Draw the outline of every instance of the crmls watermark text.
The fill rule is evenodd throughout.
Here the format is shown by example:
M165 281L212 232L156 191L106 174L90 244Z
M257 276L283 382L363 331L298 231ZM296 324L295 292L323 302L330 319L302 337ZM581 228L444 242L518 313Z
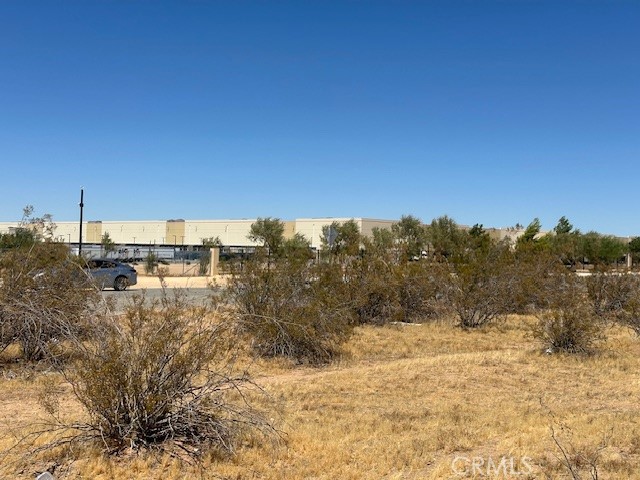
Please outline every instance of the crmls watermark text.
M517 458L504 456L497 459L490 457L473 456L475 457L457 456L453 458L451 465L452 472L459 476L472 475L488 476L493 476L501 474L505 476L527 475L533 473L533 466L531 458L525 456Z

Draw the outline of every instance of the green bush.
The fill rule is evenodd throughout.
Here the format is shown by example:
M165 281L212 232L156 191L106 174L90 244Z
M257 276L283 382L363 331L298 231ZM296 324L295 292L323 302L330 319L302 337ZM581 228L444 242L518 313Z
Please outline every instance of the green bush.
M306 262L290 261L285 258L272 259L267 263L258 257L244 263L242 270L235 272L227 289L227 298L231 302L237 325L252 338L252 347L261 355L290 357L300 362L316 364L328 362L339 353L340 346L351 333L348 307L340 293L341 278L339 267L334 265L309 266Z
M149 274L153 274L155 270L158 265L158 260L157 256L153 253L149 252L145 259L144 266L145 273Z

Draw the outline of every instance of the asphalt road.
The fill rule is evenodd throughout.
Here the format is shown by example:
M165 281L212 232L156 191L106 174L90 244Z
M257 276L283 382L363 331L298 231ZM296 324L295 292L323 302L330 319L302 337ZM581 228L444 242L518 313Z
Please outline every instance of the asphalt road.
M140 295L144 292L146 301L151 302L160 300L162 296L162 288L150 288L142 289L133 287L121 292L110 290L105 290L101 292L104 299L113 299L116 306L116 313L122 313L126 305L131 303L133 295ZM208 288L183 288L179 290L185 294L187 301L193 305L202 305L208 301L212 296L221 291L219 289L215 290ZM173 294L170 288L167 291L170 298Z

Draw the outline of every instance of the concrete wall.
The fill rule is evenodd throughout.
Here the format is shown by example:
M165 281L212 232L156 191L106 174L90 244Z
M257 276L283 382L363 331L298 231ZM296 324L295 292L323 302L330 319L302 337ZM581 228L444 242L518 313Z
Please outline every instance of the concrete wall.
M185 220L170 220L166 222L165 236L165 244L177 246L178 245L184 245L186 240L185 229Z
M293 237L295 235L296 231L296 222L294 221L284 221L284 237L285 239L289 239Z
M391 226L398 221L393 220L389 220L371 219L364 218L360 220L360 227L361 233L365 236L371 236L373 228L386 229L391 230Z
M168 238L166 222L162 221L126 221L122 222L112 221L104 221L102 224L102 233L109 233L110 238L117 244L123 244L127 243L138 244L169 244L173 245L174 239L173 237ZM180 242L180 237L177 237L177 242Z
M257 244L250 241L247 237L249 233L251 225L257 220L254 219L245 219L241 220L205 220L185 221L185 233L186 243L192 245L202 245L202 240L205 239L218 237L223 245L240 246L253 246Z
M9 233L10 233L18 226L18 222L0 222L0 233L4 234Z

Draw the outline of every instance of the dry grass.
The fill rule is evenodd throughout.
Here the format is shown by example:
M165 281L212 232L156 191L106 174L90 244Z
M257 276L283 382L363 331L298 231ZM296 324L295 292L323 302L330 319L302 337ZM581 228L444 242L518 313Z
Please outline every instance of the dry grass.
M400 326L358 328L340 362L324 369L294 367L282 361L260 361L253 365L255 375L282 410L273 419L284 433L279 445L263 445L249 438L234 458L205 458L201 467L184 465L171 458L152 455L107 459L95 452L62 450L48 453L37 459L24 459L22 468L17 466L21 448L0 459L0 478L33 478L34 471L55 461L61 464L57 469L58 478L111 478L354 479L417 479L472 478L471 473L457 477L451 462L457 457L493 459L529 457L533 468L529 475L488 476L497 478L570 478L557 457L560 453L551 437L550 426L554 426L561 442L586 456L597 449L604 435L609 437L598 461L600 479L640 479L640 420L639 399L640 342L628 330L613 328L601 354L589 357L545 355L527 334L530 318L512 317L506 324L468 333L441 323ZM0 368L0 449L8 447L28 424L43 416L36 400L42 371L29 374L5 362ZM70 399L64 405L68 416L78 416L82 414ZM524 464L518 464L515 471L529 472Z

